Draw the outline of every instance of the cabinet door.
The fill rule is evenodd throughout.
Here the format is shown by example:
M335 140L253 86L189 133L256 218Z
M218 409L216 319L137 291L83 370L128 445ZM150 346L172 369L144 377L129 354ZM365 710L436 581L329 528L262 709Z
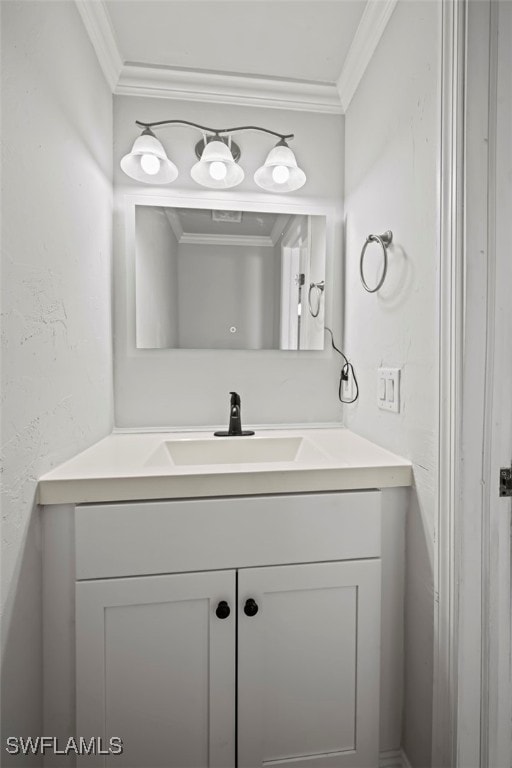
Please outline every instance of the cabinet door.
M277 763L285 768L376 768L378 759L380 616L380 559L241 570L239 575L238 662L238 746L239 768L256 768ZM252 616L256 607L247 600L254 600L259 610Z
M84 757L86 766L117 766L121 768L229 768L235 764L235 572L226 571L85 582L76 584L77 736L101 737L107 742L113 736L123 739L124 752L121 756ZM228 618L217 618L216 611L219 601L226 601L231 609Z

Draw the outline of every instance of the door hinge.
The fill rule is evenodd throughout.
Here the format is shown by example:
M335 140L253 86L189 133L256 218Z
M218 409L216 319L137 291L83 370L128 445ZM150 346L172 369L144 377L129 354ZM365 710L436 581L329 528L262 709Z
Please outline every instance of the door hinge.
M512 462L510 467L502 467L500 470L499 497L512 497Z

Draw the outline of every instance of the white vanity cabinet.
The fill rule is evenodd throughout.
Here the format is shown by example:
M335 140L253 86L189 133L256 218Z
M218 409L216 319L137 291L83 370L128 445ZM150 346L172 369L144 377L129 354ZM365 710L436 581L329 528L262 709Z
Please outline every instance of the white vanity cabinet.
M235 768L235 738L237 738L239 768L253 768L277 762L284 766L319 766L373 766L377 749L380 598L380 563L376 560L273 567L145 577L80 582L77 586L77 733L123 738L125 754L111 758L106 764L140 768Z
M234 765L235 743L235 662L236 644L235 627L236 575L233 571L207 572L79 582L76 590L77 734L100 735L107 741L112 735L122 737L125 753L110 758L105 764L138 768L196 768L200 766L222 768ZM230 615L224 619L217 618L215 611L220 600L231 607Z
M378 720L380 605L380 560L350 561L240 570L238 580L238 767L249 768L278 764L284 768L340 768L376 766L378 750ZM246 615L246 607L251 599L260 610L254 615Z
M251 768L276 765L297 768L378 768L379 738L381 492L363 491L89 505L76 506L73 530L75 584L76 736L120 737L125 745L123 755L80 758L80 765L131 768Z

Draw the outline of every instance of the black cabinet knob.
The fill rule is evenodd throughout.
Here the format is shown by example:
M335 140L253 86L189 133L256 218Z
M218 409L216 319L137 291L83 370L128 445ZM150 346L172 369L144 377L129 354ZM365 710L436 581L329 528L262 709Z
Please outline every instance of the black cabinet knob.
M255 600L249 597L246 601L244 608L244 613L250 617L254 616L258 613L259 607Z
M216 616L220 619L226 619L230 614L230 609L228 603L225 601L220 601L216 609Z

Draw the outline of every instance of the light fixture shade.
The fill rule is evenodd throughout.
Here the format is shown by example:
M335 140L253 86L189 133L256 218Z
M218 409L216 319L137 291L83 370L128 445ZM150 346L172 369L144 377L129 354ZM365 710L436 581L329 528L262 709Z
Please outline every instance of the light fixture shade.
M207 142L200 159L192 168L190 173L193 180L199 184L206 187L220 189L230 188L236 186L242 182L245 174L242 168L236 164L230 149L225 142L215 139ZM212 163L223 163L227 169L224 178L214 178L210 172L210 167Z
M254 177L255 183L262 188L268 191L277 192L288 192L297 190L305 184L306 180L306 176L303 170L299 168L293 151L284 142L278 144L270 151L264 164L255 172ZM285 182L280 183L276 181L273 174L274 170L278 165L288 169L288 176Z
M144 132L135 141L131 152L123 157L120 164L123 171L130 177L138 181L151 184L165 184L174 181L178 175L178 170L173 162L169 160L163 147L159 140L153 134ZM142 167L142 158L149 155L158 158L160 165L156 173L149 173Z

